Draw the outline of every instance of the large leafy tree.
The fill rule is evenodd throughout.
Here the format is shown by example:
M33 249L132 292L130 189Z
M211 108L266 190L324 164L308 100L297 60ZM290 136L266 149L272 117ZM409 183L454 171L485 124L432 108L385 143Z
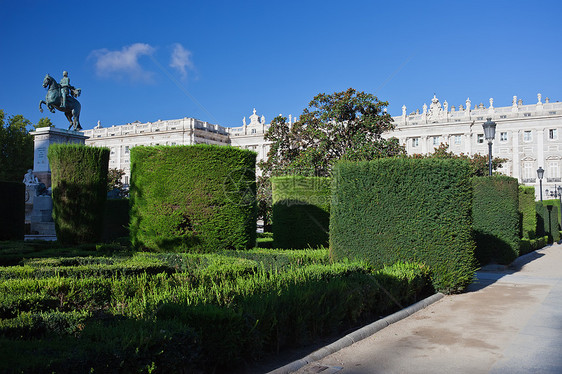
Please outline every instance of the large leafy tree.
M5 122L5 116L4 111L0 109L0 180L21 182L26 171L33 167L33 138L28 129L31 125L30 121L21 115L10 116Z
M405 155L405 150L395 138L387 139L381 136L395 127L389 114L384 110L388 103L379 100L376 96L350 88L346 91L327 94L322 93L315 96L296 123L290 124L285 117L279 116L273 120L264 138L271 142L267 160L258 164L264 175L258 179L258 203L259 215L267 226L271 211L271 187L268 177L277 175L292 174L308 176L329 176L335 162L341 159L354 160L369 160L382 157Z
M298 121L289 125L285 117L276 117L264 137L271 142L267 160L259 165L265 176L292 173L290 174L325 176L330 175L333 164L339 159L358 160L365 160L406 154L396 138L386 139L381 136L395 127L389 114L383 110L389 103L380 101L376 96L350 88L346 91L329 94L317 94L304 110Z

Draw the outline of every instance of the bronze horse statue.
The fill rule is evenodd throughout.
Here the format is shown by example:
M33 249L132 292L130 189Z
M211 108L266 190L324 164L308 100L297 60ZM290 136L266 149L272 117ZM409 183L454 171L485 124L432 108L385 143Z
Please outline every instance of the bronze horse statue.
M69 130L73 127L74 132L82 129L79 120L81 105L76 98L80 95L80 90L73 87L71 87L71 94L66 99L66 103L65 108L61 107L62 98L60 85L48 73L43 80L43 87L48 89L46 96L46 100L41 100L39 104L39 109L42 114L43 111L42 104L46 105L51 113L55 113L55 109L63 112L70 124Z

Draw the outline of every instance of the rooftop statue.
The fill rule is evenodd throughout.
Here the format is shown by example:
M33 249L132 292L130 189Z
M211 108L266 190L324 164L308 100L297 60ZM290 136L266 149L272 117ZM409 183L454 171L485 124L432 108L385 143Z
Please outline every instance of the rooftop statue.
M79 102L76 98L80 96L81 90L70 85L70 80L66 71L64 71L60 84L48 74L45 77L43 83L43 87L48 89L46 96L46 100L41 100L39 104L39 111L43 113L42 104L46 105L51 113L55 113L55 109L63 112L70 124L69 131L72 127L74 131L78 131L82 129L79 120L81 106Z

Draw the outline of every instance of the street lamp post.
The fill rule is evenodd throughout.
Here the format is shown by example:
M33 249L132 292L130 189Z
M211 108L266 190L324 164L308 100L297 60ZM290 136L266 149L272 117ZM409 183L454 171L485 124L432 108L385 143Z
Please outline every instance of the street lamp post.
M539 179L540 187L540 199L541 203L543 201L542 188L542 181L544 174L544 170L540 166L537 170L537 175Z
M484 132L485 138L488 142L489 150L489 159L488 157L489 165L489 176L493 175L492 174L492 143L495 137L496 126L495 122L491 121L491 118L487 118L487 120L483 125Z

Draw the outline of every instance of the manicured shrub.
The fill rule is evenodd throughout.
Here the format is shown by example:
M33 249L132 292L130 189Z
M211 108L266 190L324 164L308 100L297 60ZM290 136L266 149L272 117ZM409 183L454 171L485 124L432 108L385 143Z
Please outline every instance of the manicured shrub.
M520 215L519 210L519 192L517 179L506 176L498 175L498 176L473 177L473 207L472 211L473 221L473 228L475 235L476 244L475 257L482 266L492 262L503 264L509 264L519 256Z
M328 238L331 191L331 178L318 177L286 176L271 178L272 187L273 209L272 218L273 244L276 248L295 249L328 245Z
M400 261L420 261L431 267L433 286L440 291L451 292L461 290L472 281L475 269L474 248L471 226L472 189L470 175L470 167L467 161L450 159L382 159L366 162L339 162L335 168L330 223L330 254L335 259L353 258L365 260L378 268Z
M520 237L527 239L534 239L536 236L536 231L537 223L535 203L535 190L533 186L529 186L519 185L519 207L521 232Z
M144 253L132 257L137 262L150 261L165 256L188 259L199 256L204 260L178 273L109 275L100 277L74 278L59 275L47 278L10 279L0 282L0 344L5 349L0 352L0 372L41 372L46 369L57 372L90 372L89 367L101 372L147 372L179 372L188 368L202 367L204 372L213 372L221 368L230 372L233 365L285 347L301 346L319 337L342 332L414 302L428 294L428 268L422 264L400 263L375 271L363 263L314 264L285 267L283 271L258 266L262 270L246 272L244 268L257 267L254 261L211 254L174 254ZM26 266L37 269L47 266L62 268L66 265L109 265L124 261L119 258L56 259L28 260ZM295 250L280 254L295 258L318 257L319 251ZM200 281L191 278L208 277L221 272L226 276ZM246 255L253 251L238 251Z
M538 237L534 239L526 239L524 238L520 240L520 251L519 249L520 256L542 248L548 244L548 236L541 236L543 237Z
M105 242L110 242L118 240L120 238L129 236L129 232L128 227L130 219L129 214L129 199L108 199L105 205L103 225L102 240Z
M560 241L560 233L559 214L560 216L559 200L545 200L536 202L537 222L537 235L542 236L548 236L548 242L550 243Z
M25 218L25 186L23 183L11 182L6 182L0 181L0 240L23 240L25 228L24 224Z
M244 249L254 247L256 240L255 163L256 153L231 147L202 145L192 146L172 146L136 147L131 150L131 186L130 190L131 208L130 232L132 245L136 248L144 248L156 251L176 251L213 252L225 249Z
M54 144L49 147L48 156L51 169L51 175L53 206L53 216L58 240L62 243L94 243L100 241L103 227L103 215L106 196L108 164L110 152L108 148L100 148L71 144Z

